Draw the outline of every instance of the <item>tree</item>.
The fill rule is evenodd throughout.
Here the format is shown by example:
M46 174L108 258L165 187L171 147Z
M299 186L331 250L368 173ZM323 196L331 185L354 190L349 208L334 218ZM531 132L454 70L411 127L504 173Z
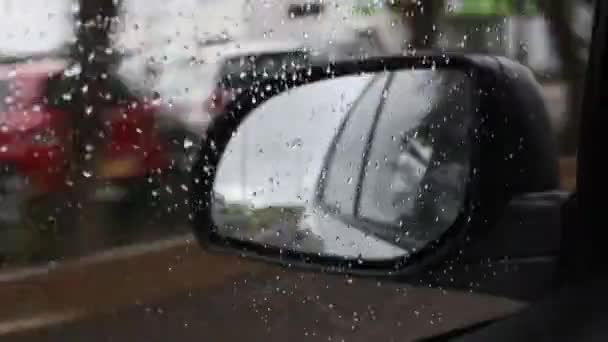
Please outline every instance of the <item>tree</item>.
M412 38L409 44L410 47L415 49L420 48L431 48L435 45L437 38L437 29L436 25L444 7L444 0L426 0L422 1L402 0L390 0L389 4L391 8L402 16L407 27L412 33Z
M539 9L547 19L551 36L554 40L562 67L562 75L568 86L568 95L565 122L559 138L561 153L567 155L572 155L576 153L576 147L578 143L578 137L580 109L584 79L585 63L579 52L581 39L577 36L572 24L575 0L507 0L500 2L496 1L496 5L513 6L509 11L523 12L537 3ZM444 0L389 0L390 6L404 18L405 23L412 32L413 37L410 43L410 48L431 48L435 45L437 37L436 26L444 8ZM524 55L518 55L518 59L523 59ZM588 3L592 3L592 0L584 0Z
M76 162L82 167L85 162L84 157L89 145L95 145L96 130L100 127L97 120L98 116L95 96L99 96L93 90L87 91L92 84L96 84L108 74L114 59L114 53L112 52L111 33L118 16L119 0L78 0L79 9L76 13L76 36L77 40L72 51L74 58L78 61L81 68L81 72L75 83L74 93L79 95L73 98L75 113L75 128L74 145L77 158Z
M578 140L581 100L584 87L584 79L585 63L579 53L581 46L577 44L578 38L574 30L572 23L575 3L574 0L540 0L539 5L547 18L551 35L554 39L562 66L561 70L564 78L568 85L568 95L566 113L565 124L561 131L559 140L562 154L569 155L574 155L578 144Z

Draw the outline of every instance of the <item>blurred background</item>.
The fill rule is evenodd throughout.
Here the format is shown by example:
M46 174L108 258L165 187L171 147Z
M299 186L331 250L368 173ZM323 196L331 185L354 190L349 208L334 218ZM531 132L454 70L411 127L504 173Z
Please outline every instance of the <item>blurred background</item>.
M502 54L529 66L543 86L564 160L564 187L573 188L573 161L576 151L579 103L592 26L592 1L574 0L259 0L3 0L0 11L0 94L4 100L0 104L0 257L4 271L78 257L119 246L166 239L189 233L187 208L190 164L210 119L214 114L218 76L225 68L232 51L255 53L271 49L303 47L313 54L343 59L392 54L413 54L422 49ZM246 162L234 177L237 184L246 170ZM94 89L107 89L102 97Z
M247 72L249 57L289 55L289 60L307 64L312 59L360 59L382 55L411 55L427 49L503 55L527 65L538 78L550 112L553 131L560 144L563 189L573 190L580 101L594 15L591 0L21 0L0 1L0 304L0 336L24 330L25 341L67 341L200 340L242 339L242 329L227 329L226 321L256 332L267 341L272 328L282 342L285 336L314 336L316 329L331 337L352 336L356 340L371 340L358 325L357 313L368 318L366 332L387 332L407 339L442 325L519 307L517 303L484 297L473 306L462 297L438 295L429 288L382 287L375 279L351 287L352 280L278 271L255 274L264 267L202 253L194 241L188 215L188 193L191 181L191 167L210 120L227 105L233 87L241 86L237 77L227 86L222 77ZM346 112L362 88L356 85L327 87L320 96L306 96L301 107L288 99L292 112L313 110L294 119L281 120L282 104L271 128L253 122L241 132L222 175L221 193L215 196L224 216L234 220L259 203L289 201L301 203L314 187L323 155L319 144L329 144L341 116L324 114ZM299 213L262 209L252 218L259 226ZM399 304L384 311L385 320L375 318L382 303ZM401 324L404 307L412 313L408 324ZM108 315L65 324L102 311ZM492 279L498 269L488 269L487 279Z

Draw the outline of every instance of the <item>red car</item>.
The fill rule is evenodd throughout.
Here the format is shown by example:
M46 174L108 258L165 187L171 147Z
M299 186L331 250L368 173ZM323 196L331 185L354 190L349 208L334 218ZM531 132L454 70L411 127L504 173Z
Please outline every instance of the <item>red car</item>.
M150 174L163 175L172 165L171 148L159 129L155 114L160 108L153 101L133 95L118 78L108 77L98 84L87 84L87 89L76 88L74 80L78 73L77 67L64 60L46 60L0 66L0 183L0 221L11 222L20 220L23 204L33 197L61 191L77 182L77 189L92 189L87 186L111 182L122 186L141 189L142 182L147 185ZM78 90L94 95L87 98L93 105L83 113L78 104ZM75 134L75 127L79 128L80 135ZM82 130L88 125L88 130Z

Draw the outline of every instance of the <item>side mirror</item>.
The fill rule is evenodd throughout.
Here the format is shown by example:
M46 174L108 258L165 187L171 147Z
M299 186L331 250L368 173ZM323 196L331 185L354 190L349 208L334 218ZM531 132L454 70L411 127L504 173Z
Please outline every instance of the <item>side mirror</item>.
M480 258L502 258L521 253L545 255L557 251L559 227L547 227L545 232L525 232L547 236L545 240L527 245L521 235L529 226L506 227L516 235L498 234L494 231L515 203L528 209L540 202L524 199L535 195L551 203L542 215L555 216L564 197L554 192L559 188L557 152L546 109L538 85L525 67L500 58L459 55L421 55L414 57L396 57L305 66L279 75L264 75L261 71L250 88L237 90L236 97L224 114L216 117L210 126L193 174L191 194L192 218L197 238L205 248L226 251L291 266L313 267L329 271L363 275L418 275L434 265L466 259L465 254ZM508 240L498 244L486 241L488 235Z

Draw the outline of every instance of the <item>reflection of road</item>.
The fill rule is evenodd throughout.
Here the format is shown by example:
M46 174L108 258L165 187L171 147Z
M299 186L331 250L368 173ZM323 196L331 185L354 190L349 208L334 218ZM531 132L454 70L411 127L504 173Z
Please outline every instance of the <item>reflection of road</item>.
M325 242L321 237L308 230L301 229L296 222L276 222L263 232L256 235L253 239L254 241L293 251L300 251L311 254L324 254L325 252L324 246Z
M216 212L213 216L215 223L218 227L220 234L238 239L248 239L252 236L249 232L251 229L251 221L247 216L243 215L231 214Z
M292 250L301 250L308 253L323 253L324 243L320 237L309 230L301 228L300 221L302 217L303 208L268 208L264 209L258 209L258 214L253 210L243 213L227 213L219 210L212 213L220 235L246 241L253 241L281 248L286 248Z

